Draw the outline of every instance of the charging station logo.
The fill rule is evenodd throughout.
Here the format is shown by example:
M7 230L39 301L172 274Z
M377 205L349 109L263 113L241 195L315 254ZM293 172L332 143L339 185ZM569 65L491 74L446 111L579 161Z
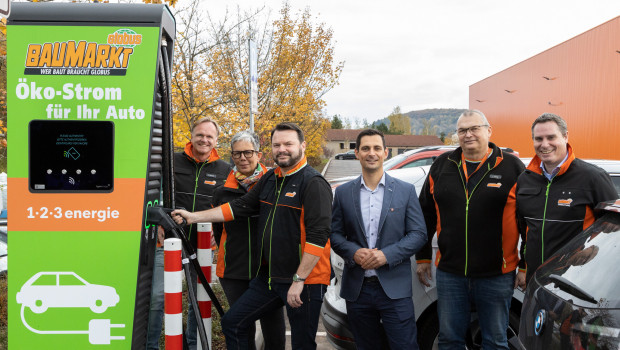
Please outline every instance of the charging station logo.
M64 157L67 158L71 158L75 160L76 160L80 157L80 153L74 148L72 146L69 150L65 151L64 152Z
M64 42L33 43L28 45L25 66L24 75L74 75L99 76L125 76L131 57L134 52L134 47L142 43L142 35L130 29L120 29L107 36L106 43L88 42L84 40L78 42L71 40Z
M25 316L25 308L29 308L34 314L42 314L50 308L89 308L93 312L99 314L104 312L110 307L116 306L120 300L115 288L109 286L92 284L88 282L74 272L38 272L27 281L16 295L17 303L21 304L21 320L25 327L33 333L42 334L88 334L90 344L110 344L111 340L124 340L125 336L111 336L111 328L124 328L125 324L111 324L111 319L90 319L88 329L74 330L59 329L55 330L44 330L36 329L27 322Z

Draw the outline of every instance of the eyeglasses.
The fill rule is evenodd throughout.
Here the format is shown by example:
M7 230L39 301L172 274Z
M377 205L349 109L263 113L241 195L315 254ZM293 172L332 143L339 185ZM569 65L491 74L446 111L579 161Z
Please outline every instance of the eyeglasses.
M478 125L472 126L468 128L460 128L456 130L456 132L459 136L463 136L467 134L468 131L474 134L478 133L480 131L481 127L488 127L490 126L485 124L483 125Z
M232 158L237 159L239 159L243 153L246 159L247 159L251 158L254 154L259 152L252 150L245 150L243 151L232 151L231 154Z

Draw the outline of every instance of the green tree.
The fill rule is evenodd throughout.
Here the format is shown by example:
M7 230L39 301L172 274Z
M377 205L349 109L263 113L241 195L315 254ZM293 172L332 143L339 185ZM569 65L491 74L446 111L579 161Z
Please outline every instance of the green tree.
M389 134L390 133L388 128L385 123L381 123L376 126L376 128L379 132L380 131L385 134Z
M331 121L331 129L343 129L343 123L339 116L340 115L334 115Z

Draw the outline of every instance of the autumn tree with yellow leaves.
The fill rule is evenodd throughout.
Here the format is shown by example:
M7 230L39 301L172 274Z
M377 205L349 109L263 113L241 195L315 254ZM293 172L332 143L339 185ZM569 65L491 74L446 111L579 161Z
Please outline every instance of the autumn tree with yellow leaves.
M335 63L332 31L324 23L314 24L309 8L293 16L289 3L285 3L279 13L279 18L259 26L257 22L261 11L243 14L239 11L231 26L212 25L203 28L195 15L190 10L176 17L186 26L177 36L177 46L173 84L173 98L176 132L176 147L188 142L188 128L194 120L202 116L209 116L221 124L220 148L228 149L227 143L236 132L249 128L249 86L248 39L253 38L257 42L258 60L258 113L255 117L255 131L259 134L264 154L270 158L270 131L278 122L289 121L297 123L305 132L307 145L306 154L311 162L317 162L322 152L322 146L325 130L329 128L330 122L323 114L322 110L325 105L323 96L336 85L344 62ZM209 41L204 36L206 31L210 36Z

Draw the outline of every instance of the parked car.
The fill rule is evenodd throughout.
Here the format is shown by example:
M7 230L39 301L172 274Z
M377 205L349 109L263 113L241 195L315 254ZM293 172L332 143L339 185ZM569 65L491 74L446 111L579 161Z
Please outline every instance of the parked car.
M327 337L331 344L338 349L356 349L353 336L348 326L345 300L339 297L342 272L344 261L332 251L331 260L335 275L327 289L321 311L321 316L327 333ZM437 349L437 338L439 330L437 311L436 305L437 297L435 282L435 266L431 263L432 271L431 287L423 286L416 277L417 264L414 257L411 257L411 268L414 275L412 283L416 322L418 329L418 342L422 350ZM430 166L417 167L386 171L392 176L414 184L418 195L428 173ZM507 332L508 339L515 339L518 334L521 311L524 294L521 290L515 289L512 300L509 317L509 326ZM620 195L620 161L596 160L585 160L603 168L609 173ZM481 334L475 314L471 322L467 340L468 349L481 349ZM356 178L356 176L329 181L333 189L339 185ZM433 261L435 261L436 252L438 248L435 235L432 242L433 250Z
M518 341L511 339L511 346L518 349L620 349L620 275L617 271L620 261L618 250L620 243L620 200L598 204L597 209L603 210L607 213L553 255L538 269L528 284L521 317Z
M17 302L29 308L36 313L43 313L50 307L87 307L96 313L103 313L109 307L115 306L119 301L119 296L116 292L115 288L109 286L99 285L89 283L73 272L38 272L29 279L27 281L16 295Z
M344 153L340 153L335 155L335 159L341 160L345 160L356 159L355 150L351 150L349 151Z
M431 165L438 156L446 152L455 150L458 146L427 146L404 152L391 158L384 163L384 170L390 170L414 167L420 166ZM502 147L503 150L511 153L518 157L519 157L519 153L509 148Z

